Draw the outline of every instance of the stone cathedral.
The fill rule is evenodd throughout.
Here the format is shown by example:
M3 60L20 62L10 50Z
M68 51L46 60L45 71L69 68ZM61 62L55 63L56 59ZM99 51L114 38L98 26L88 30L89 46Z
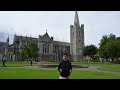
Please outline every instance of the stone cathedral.
M81 24L80 26L78 13L77 11L75 12L74 25L70 25L70 44L69 42L65 42L55 41L53 37L50 37L48 33L47 32L43 35L39 35L38 38L35 38L31 37L14 35L13 44L9 45L9 37L7 38L7 42L0 42L0 60L2 60L3 55L6 55L7 56L7 60L12 61L21 61L22 59L22 52L21 48L26 44L32 42L32 43L36 43L38 45L39 51L39 57L35 60L40 61L59 61L63 58L62 57L63 52L67 52L68 53L70 57L68 58L72 61L78 61L83 60L82 53L82 49L84 46L84 24Z
M71 25L70 28L70 54L72 55L72 59L75 61L83 60L82 54L82 50L84 46L84 23L83 25L82 23L80 27L79 19L77 11L75 12L74 25Z

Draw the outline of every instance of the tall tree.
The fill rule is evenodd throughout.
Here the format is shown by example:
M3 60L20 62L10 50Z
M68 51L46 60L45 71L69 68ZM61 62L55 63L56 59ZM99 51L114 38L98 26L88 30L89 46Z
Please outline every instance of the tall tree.
M111 34L107 36L105 35L103 36L101 40L99 45L100 45L99 49L99 53L100 57L108 59L108 58L112 58L112 61L115 61L113 60L120 57L120 37L117 37L113 34Z
M22 53L23 52L22 54L25 59L29 59L31 62L31 66L32 64L32 60L38 57L39 53L38 52L39 50L37 44L33 43L27 43L29 44L25 44L23 47Z
M101 37L103 38L100 40L99 47L100 45L99 50L99 56L103 58L107 58L106 59L108 58L107 52L105 50L105 46L108 41L108 37L109 36L105 35Z
M113 34L109 34L111 35L106 36L108 35L103 35L101 41L100 39L99 47L100 45L99 50L99 56L102 58L106 58L106 60L110 57L106 49L106 44L111 41L111 42L115 40L116 38L117 37Z
M120 57L120 41L116 39L117 40L111 40L105 45L105 49L109 57L113 59L111 60L114 61Z
M90 46L85 46L83 49L83 53L82 51L83 56L86 56L84 57L89 56L90 57L90 61L94 56L96 53L97 55L98 50L96 46L94 45L88 45Z

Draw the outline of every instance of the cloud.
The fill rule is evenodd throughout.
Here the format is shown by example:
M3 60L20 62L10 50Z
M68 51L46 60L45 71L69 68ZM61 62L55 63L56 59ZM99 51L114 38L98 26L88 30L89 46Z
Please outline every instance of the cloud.
M0 42L7 42L7 39L9 35L9 44L12 44L13 42L13 34L8 33L0 32Z
M38 38L38 35L44 35L47 29L49 35L55 38L53 40L70 42L70 25L73 24L74 24L74 18L75 12L73 11L5 11L1 11L0 14L0 32L7 33L4 35L11 35L11 38L13 38L12 34L13 36L16 32L17 35L30 36ZM119 31L120 27L119 22L120 24L120 12L118 11L79 11L79 16L80 24L84 24L85 26L85 43L86 45L93 44L97 46L98 46L99 43L102 36L103 35L107 34L108 35L111 33L115 34L116 36L120 36L120 32ZM0 35L0 37L4 37L2 36ZM6 39L1 39L4 40ZM4 38L6 38L5 36Z
M101 38L102 38L103 35L109 35L111 33L115 34L116 36L120 36L120 31L119 33L120 25L119 27L120 19L120 12L118 11L114 12L116 11L108 11L110 12L106 11L100 11L92 12L91 11L87 12L82 13L82 12L80 13L79 11L79 15L81 19L80 18L81 22L83 22L85 25L85 40L86 44L95 44L97 47L99 43Z

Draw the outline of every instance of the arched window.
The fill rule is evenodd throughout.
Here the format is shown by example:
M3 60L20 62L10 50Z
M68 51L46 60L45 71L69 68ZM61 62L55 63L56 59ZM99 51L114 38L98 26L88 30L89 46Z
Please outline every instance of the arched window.
M9 53L9 57L10 59L10 55Z
M49 43L47 48L48 50L47 50L49 54L49 52Z
M44 49L45 51L45 55L46 53L46 47Z
M12 59L12 54L11 56L11 61Z
M80 35L80 30L79 32L79 37Z
M45 47L45 44L43 44L43 55L44 53L45 49L44 51Z
M49 52L49 44L45 43L44 45L43 43L43 52L44 54L48 54Z

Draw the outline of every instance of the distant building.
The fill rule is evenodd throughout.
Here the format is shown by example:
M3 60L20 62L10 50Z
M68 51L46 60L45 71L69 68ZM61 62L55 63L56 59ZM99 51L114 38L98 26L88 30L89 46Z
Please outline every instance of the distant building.
M66 42L54 41L54 38L49 36L47 32L43 35L39 35L38 38L36 38L24 36L20 35L22 36L14 35L13 45L9 45L9 38L8 36L7 42L0 42L0 61L5 53L6 54L8 58L8 60L17 61L21 61L22 59L22 53L21 55L22 51L21 48L26 44L32 42L36 43L38 45L39 51L39 57L36 59L39 61L59 61L63 58L62 57L63 52L67 52L70 56L70 60L75 61L80 61L82 58L82 49L84 46L84 27L83 23L80 27L79 23L79 20L77 10L75 13L74 27L72 24L70 27L70 42L72 43Z

